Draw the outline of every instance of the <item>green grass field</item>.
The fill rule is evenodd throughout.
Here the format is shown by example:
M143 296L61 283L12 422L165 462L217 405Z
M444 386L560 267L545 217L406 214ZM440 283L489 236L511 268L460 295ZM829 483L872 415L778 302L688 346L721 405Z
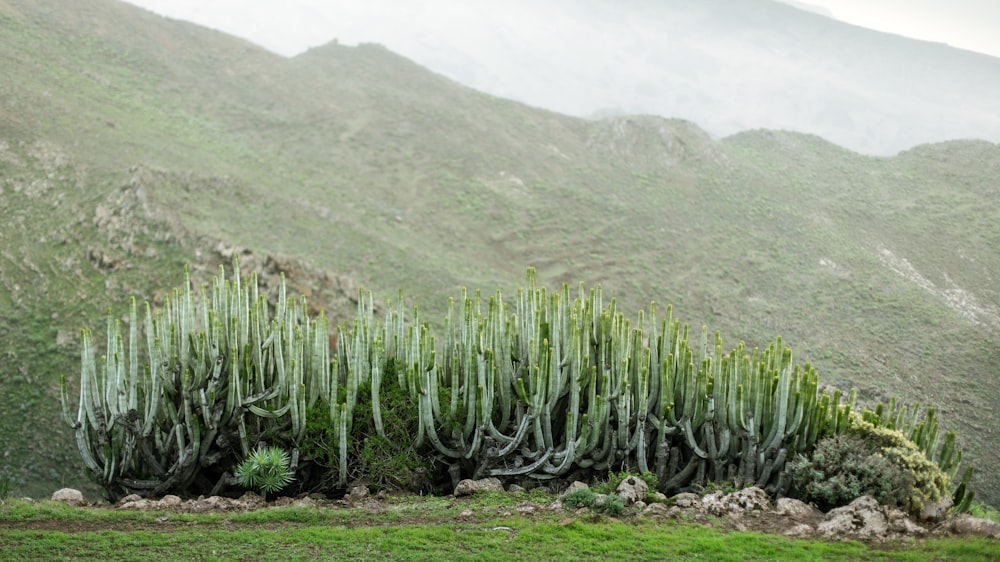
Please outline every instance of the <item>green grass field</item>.
M727 529L724 521L711 520L701 523L673 520L663 521L628 513L617 519L597 515L547 511L551 498L521 493L468 498L400 497L382 502L376 508L344 507L274 507L251 512L198 515L162 512L124 512L103 508L72 508L51 502L28 503L12 499L0 505L0 557L7 560L65 560L88 559L129 560L316 560L350 559L355 560L759 560L997 560L998 545L996 539L953 538L910 540L869 545L854 541L824 541L793 539L754 531L737 532ZM517 510L526 505L539 505L538 511L523 515Z

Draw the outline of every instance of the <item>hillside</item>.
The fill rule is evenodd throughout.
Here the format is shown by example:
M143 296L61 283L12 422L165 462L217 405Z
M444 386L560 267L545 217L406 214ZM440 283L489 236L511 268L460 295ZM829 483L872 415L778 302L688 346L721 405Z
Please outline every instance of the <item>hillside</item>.
M997 199L1000 146L976 140L921 146L892 158L866 157L805 134L756 130L715 141L693 123L643 116L587 121L547 112L467 89L379 46L323 46L289 61L242 41L110 1L0 0L0 65L8 79L0 83L0 339L4 354L0 367L0 464L16 493L42 496L82 478L70 432L59 419L58 379L76 369L79 327L101 325L108 305L119 315L132 295L154 302L181 280L185 263L204 281L235 252L273 288L277 274L285 271L291 288L339 319L348 319L359 285L391 297L400 288L433 321L460 287L512 290L532 264L544 284L599 283L629 312L656 302L673 303L678 317L720 331L728 344L763 344L780 333L802 361L812 361L829 385L860 388L866 399L890 394L936 406L977 464L979 497L1000 503L1000 441L993 414L1000 406L1000 305L994 273L1000 270L1000 209L983 202Z

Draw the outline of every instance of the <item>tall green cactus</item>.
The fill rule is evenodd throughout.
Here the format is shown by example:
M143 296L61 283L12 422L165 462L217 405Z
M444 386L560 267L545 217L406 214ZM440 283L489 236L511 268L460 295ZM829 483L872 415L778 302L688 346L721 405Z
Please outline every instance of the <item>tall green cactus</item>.
M567 285L553 293L535 286L534 272L529 270L527 287L519 291L512 311L498 291L486 303L480 294L463 293L460 300L451 302L444 326L443 347L438 355L433 340L414 314L406 328L401 306L389 308L381 337L388 350L405 369L399 381L419 400L421 428L416 440L431 447L457 473L467 472L471 476L527 477L544 480L563 476L582 469L600 472L613 468L655 472L668 490L714 480L740 480L782 492L790 482L782 469L789 454L809 449L819 437L835 431L838 416L846 417L847 406L827 395L817 398L818 376L810 365L793 366L791 352L777 340L766 349L747 352L743 345L725 355L717 333L712 347L704 330L697 351L689 344L689 329L673 319L669 306L664 320L657 324L655 304L634 326L617 311L614 299L604 307L601 289L580 290L574 299Z
M273 316L264 295L258 294L255 275L247 283L240 278L238 263L234 261L234 279L227 279L222 268L210 289L202 287L196 293L186 273L184 288L175 290L154 313L147 302L141 325L134 298L129 309L127 333L123 333L121 322L108 315L105 355L95 360L92 332L82 331L80 395L77 417L71 418L65 377L62 390L65 420L73 427L84 462L111 498L130 492L152 495L217 491L231 481L230 468L249 453L257 442L266 439L291 449L293 465L297 459L297 444L303 438L306 404L329 398L331 379L325 317L310 322L303 307L287 299L282 282Z

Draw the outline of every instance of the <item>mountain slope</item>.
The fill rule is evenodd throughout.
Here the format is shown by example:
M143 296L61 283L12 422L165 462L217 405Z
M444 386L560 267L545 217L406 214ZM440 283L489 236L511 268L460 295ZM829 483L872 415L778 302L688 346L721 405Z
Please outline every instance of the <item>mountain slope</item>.
M378 46L343 47L334 43L289 60L231 38L114 2L0 0L0 64L11 79L0 83L0 285L0 343L8 353L0 367L0 454L17 490L40 496L59 483L80 480L69 432L58 420L58 376L73 371L79 350L74 335L82 325L99 326L108 305L119 315L131 295L154 302L181 279L184 262L202 282L235 253L272 288L283 271L293 289L340 320L349 318L357 286L369 287L384 299L401 287L432 323L459 287L512 290L532 264L543 283L600 283L631 312L653 301L675 304L675 316L721 331L728 344L762 345L778 334L821 372L827 385L860 388L867 399L891 394L937 406L980 467L976 488L991 502L1000 499L998 440L992 414L1000 405L997 273L1000 210L982 202L995 199L1000 146L980 141L921 146L892 159L858 155L810 135L752 130L716 142L692 123L644 116L585 121L531 108L464 88ZM60 429L55 445L33 433L40 422Z

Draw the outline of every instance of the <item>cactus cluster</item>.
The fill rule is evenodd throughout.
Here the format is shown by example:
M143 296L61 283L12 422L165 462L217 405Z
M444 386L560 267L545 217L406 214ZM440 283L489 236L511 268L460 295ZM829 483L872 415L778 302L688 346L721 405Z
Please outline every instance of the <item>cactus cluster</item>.
M655 304L639 315L635 326L618 311L614 299L605 305L600 287L572 295L568 285L553 293L536 286L533 271L529 270L527 287L519 291L512 308L498 292L486 300L478 293L451 302L440 347L415 315L407 325L401 303L388 312L382 333L372 341L372 348L397 358L399 382L420 404L420 429L416 439L427 443L459 475L552 479L583 470L601 474L611 469L654 473L665 492L711 481L763 486L781 494L790 484L784 461L794 452L809 450L818 438L847 426L851 403L841 404L840 394L817 396L818 376L810 365L794 366L791 353L778 339L766 349L748 352L742 343L726 355L718 333L710 346L707 330L702 330L699 343L691 345L689 328L673 318L669 306L663 321L657 321ZM361 325L373 324L374 318L364 317Z
M299 467L299 450L316 450L307 446L306 412L328 416L324 439L333 459L325 479L343 487L349 483L354 420L360 392L371 410L367 431L386 439L379 393L385 388L401 392L416 409L414 447L447 471L449 479L488 477L537 481L605 474L610 470L655 474L664 493L713 482L760 486L780 496L792 484L786 460L811 450L819 438L848 430L857 395L818 393L818 374L809 364L797 365L779 337L765 349L747 350L743 343L725 354L718 332L711 340L706 329L694 335L667 310L659 320L655 303L632 324L598 288L552 291L536 286L533 269L510 304L497 292L487 299L477 292L451 300L440 337L420 321L416 307L407 315L402 295L377 319L371 292L360 292L356 319L338 327L332 357L326 318L309 319L304 300L287 299L283 287L273 308L257 290L256 279L241 280L237 262L232 280L221 271L209 291L177 290L155 314L147 304L141 326L133 301L126 333L109 315L106 355L97 364L90 333L84 330L79 412L71 419L64 384L64 409L86 464L110 495L209 492L233 483L232 468L264 442L291 450L291 470ZM954 440L946 436L952 447L938 456L954 460Z
M167 493L214 493L233 482L232 467L266 439L293 444L291 463L294 468L298 459L294 444L304 435L306 406L328 389L319 386L331 378L326 318L310 319L303 308L286 298L283 285L274 308L258 290L255 275L248 281L240 279L238 263L234 263L235 277L227 279L222 267L211 288L202 287L196 296L187 274L184 289L175 289L155 313L147 302L141 324L134 298L129 309L126 327L109 312L105 355L95 360L92 333L82 330L80 397L76 418L71 415L65 376L62 385L63 416L74 430L83 461L110 498L130 493L155 496Z

